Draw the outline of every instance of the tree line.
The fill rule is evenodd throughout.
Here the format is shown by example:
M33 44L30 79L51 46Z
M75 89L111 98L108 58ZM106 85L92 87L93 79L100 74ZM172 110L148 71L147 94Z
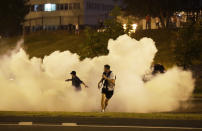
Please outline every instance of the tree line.
M17 35L22 32L22 28L24 20L24 19L26 15L29 11L29 9L28 0L2 0L0 3L0 36L6 37L11 36Z
M192 12L196 12L197 14L197 19L199 15L199 13L202 8L200 4L200 0L124 0L123 10L129 15L133 15L137 17L144 17L147 15L149 15L155 17L159 17L161 21L163 28L166 28L166 25L164 21L166 21L167 24L169 20L169 19L175 12L179 11Z

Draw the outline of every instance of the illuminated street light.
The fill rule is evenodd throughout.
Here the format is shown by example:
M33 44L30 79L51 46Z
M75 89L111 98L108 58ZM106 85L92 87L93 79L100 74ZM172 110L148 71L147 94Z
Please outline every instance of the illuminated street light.
M132 27L133 30L136 30L137 28L137 24L133 24Z
M125 24L123 24L123 29L126 30L127 29L127 25Z

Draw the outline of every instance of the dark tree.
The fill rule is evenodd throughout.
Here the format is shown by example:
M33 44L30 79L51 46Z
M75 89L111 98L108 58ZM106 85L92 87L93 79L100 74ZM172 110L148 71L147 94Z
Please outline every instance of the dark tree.
M144 17L147 15L149 15L155 17L160 17L161 22L164 28L169 24L167 24L165 25L163 21L164 21L168 22L170 17L171 16L172 16L174 12L179 11L183 11L181 10L187 11L191 11L195 10L195 11L200 9L199 5L198 7L199 0L124 0L124 9L126 12L126 13L134 15L138 17Z
M176 42L176 45L174 53L175 53L175 58L177 62L178 65L184 67L184 69L186 69L190 68L193 64L193 63L197 61L201 61L202 49L202 37L201 33L202 33L200 22L201 21L197 21L194 25L189 26L188 28L184 28L180 29L178 34L178 38Z
M0 4L0 35L3 36L10 36L19 34L22 30L22 25L24 21L25 16L29 11L29 9L28 0L2 0Z

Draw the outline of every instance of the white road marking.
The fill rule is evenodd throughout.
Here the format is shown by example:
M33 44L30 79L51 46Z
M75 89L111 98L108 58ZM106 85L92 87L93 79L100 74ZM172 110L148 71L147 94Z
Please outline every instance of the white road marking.
M60 125L65 126L78 126L77 123L63 123Z
M33 125L33 123L31 122L19 122L18 125Z

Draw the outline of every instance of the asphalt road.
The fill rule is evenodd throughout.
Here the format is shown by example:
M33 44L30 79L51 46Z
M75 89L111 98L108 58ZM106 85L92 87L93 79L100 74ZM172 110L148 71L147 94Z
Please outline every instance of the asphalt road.
M106 118L84 117L50 117L52 118L46 117L0 117L0 131L85 131L83 130L90 131L101 131L105 130L110 131L155 131L159 130L162 131L171 131L192 130L190 131L197 130L202 130L202 121L200 120L158 120L142 119L120 118Z
M179 127L158 127L140 126L98 126L92 125L74 126L68 126L50 125L0 125L0 131L183 131L187 130L192 131L198 131L202 130L202 128L197 128Z

